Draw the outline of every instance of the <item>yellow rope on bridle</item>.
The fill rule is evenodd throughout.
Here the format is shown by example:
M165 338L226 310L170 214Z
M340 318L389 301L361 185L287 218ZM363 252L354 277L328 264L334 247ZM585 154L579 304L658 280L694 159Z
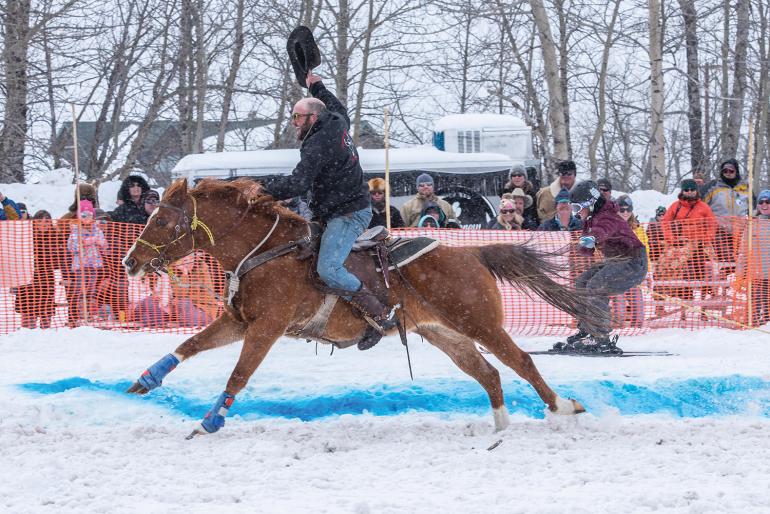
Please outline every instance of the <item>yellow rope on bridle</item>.
M190 235L192 242L192 250L195 250L195 240L193 234L200 227L206 234L209 239L212 246L215 246L215 242L213 234L211 230L197 215L197 202L194 196L188 195L192 202L193 206L193 215L189 225L190 227L190 232L184 232L173 240L164 244L155 244L147 241L141 238L137 238L137 243L140 243L154 250L160 255L162 249L171 245ZM179 209L186 218L186 213L183 209Z

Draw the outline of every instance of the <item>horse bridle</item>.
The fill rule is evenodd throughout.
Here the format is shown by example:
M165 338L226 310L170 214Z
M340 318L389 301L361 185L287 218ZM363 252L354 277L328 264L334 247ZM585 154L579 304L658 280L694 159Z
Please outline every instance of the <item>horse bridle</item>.
M174 237L170 242L162 244L155 244L147 241L139 237L136 242L144 245L156 251L158 255L150 260L149 264L153 271L157 273L163 272L168 270L168 265L175 259L171 259L167 256L168 248L179 242L189 235L191 242L190 254L195 250L195 241L194 232L199 228L203 230L207 235L212 246L216 245L210 228L197 216L197 202L194 196L188 194L193 206L193 214L191 218L184 207L180 207L162 202L158 204L158 208L166 208L178 213L175 221L174 232Z

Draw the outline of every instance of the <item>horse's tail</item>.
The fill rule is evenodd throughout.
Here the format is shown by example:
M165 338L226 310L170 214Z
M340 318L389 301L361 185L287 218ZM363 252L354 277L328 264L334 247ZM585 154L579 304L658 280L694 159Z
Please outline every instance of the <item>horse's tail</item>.
M555 307L578 318L589 331L598 327L593 320L600 319L604 313L591 302L591 291L560 284L550 277L559 277L569 270L564 266L557 263L554 257L562 256L564 252L551 253L542 251L525 244L493 244L477 247L479 260L497 280L506 282L528 295L533 292Z

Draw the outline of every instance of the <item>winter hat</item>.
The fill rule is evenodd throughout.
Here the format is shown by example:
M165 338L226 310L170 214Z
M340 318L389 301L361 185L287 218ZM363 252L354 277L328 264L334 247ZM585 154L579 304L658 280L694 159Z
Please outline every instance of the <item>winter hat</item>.
M423 173L417 177L416 183L418 187L421 184L430 183L431 185L435 183L432 177L426 173Z
M502 199L500 203L499 209L500 211L505 210L514 210L515 206L513 201L508 199Z
M512 166L512 167L509 174L509 178L513 178L511 177L518 175L527 177L526 176L526 169L524 165L520 164L516 164Z
M681 188L683 191L687 189L693 189L697 191L698 187L696 181L693 179L683 179L681 183Z
M597 180L597 187L612 190L612 185L609 179L605 178L602 178Z
M555 198L555 203L569 203L571 202L570 193L568 189L564 188L562 188Z
M633 211L633 202L629 195L623 195L619 198L618 199L618 204L620 208L625 207L632 211Z
M28 210L26 204L21 202L17 202L17 206L19 210L19 212L23 214L24 213L28 212Z
M80 214L89 213L93 216L95 212L95 210L91 201L87 200L81 200L80 205Z
M657 216L660 216L665 214L667 210L666 207L662 206L658 206L655 212L656 217Z
M143 193L140 200L142 204L147 203L148 200L153 199L157 201L159 203L160 199L160 195L159 194L156 190L149 189Z
M385 190L386 184L384 179L378 177L369 180L368 182L369 192L376 191L380 191L384 192Z
M571 160L565 160L559 162L557 168L560 175L576 174L576 164Z
M759 193L759 194L757 198L757 202L759 202L765 200L770 201L770 190L764 190Z
M519 197L523 198L525 203L524 206L525 209L531 207L533 203L532 197L524 193L524 191L520 188L516 188L511 192L511 197L516 198L514 197Z

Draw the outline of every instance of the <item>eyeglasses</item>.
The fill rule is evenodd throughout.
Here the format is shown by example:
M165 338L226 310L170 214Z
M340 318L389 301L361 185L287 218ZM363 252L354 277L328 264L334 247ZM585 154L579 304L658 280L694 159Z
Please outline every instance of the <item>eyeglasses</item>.
M683 188L682 191L685 192L690 192L697 191L697 189L695 188Z
M511 214L515 213L515 210L505 209L504 210L500 210L500 213L503 214Z
M599 188L599 191L602 192L610 192L611 190L612 189L604 188Z
M722 170L722 173L737 173L737 170L730 168L726 168Z
M633 209L624 207L619 209L619 212L622 213L632 212L632 210Z
M310 113L306 114L300 113L292 113L291 118L294 121L296 121L303 117L309 117L314 115L316 113Z
M146 204L155 205L159 204L160 203L159 200L155 199L148 199L144 201Z
M770 205L770 199L761 199L763 200L759 200L758 203L760 205Z

